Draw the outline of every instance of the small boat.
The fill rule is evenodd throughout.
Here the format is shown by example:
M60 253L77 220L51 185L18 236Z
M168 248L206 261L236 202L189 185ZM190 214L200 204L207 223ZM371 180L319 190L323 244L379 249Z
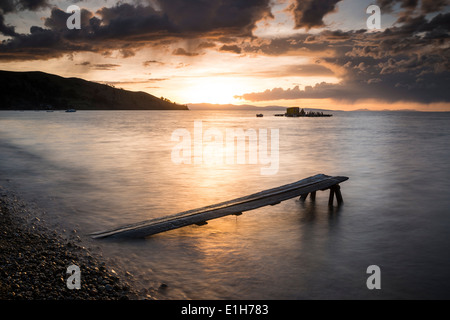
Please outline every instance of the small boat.
M71 113L76 112L76 110L74 109L69 109L64 112Z
M256 117L263 117L263 114L256 114Z

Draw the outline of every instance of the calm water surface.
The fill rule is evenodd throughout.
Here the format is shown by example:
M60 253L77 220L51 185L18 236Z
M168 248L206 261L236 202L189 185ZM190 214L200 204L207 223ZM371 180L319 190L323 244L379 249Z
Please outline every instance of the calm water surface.
M128 270L137 288L158 288L162 282L169 286L164 290L150 290L159 299L311 299L450 298L450 113L336 112L333 118L297 119L272 117L275 112L265 111L265 118L256 118L254 111L85 112L68 113L60 112L0 112L0 185L17 192L27 201L45 209L45 221L57 230L77 230L86 246L99 252L120 270ZM328 208L328 192L318 193L316 204L291 199L278 205L211 221L205 227L191 226L135 241L94 241L89 238L89 233L125 224L162 216L242 196L295 181L319 173L348 176L350 180L342 184L345 206ZM175 165L171 159L172 148L178 143L170 140L174 130L184 128L193 133L195 120L201 120L205 129L214 128L224 133L227 128L280 129L279 169L277 174L264 176L259 172L263 164L228 165L190 164ZM382 290L371 291L366 288L366 268L371 265L379 265L382 272Z

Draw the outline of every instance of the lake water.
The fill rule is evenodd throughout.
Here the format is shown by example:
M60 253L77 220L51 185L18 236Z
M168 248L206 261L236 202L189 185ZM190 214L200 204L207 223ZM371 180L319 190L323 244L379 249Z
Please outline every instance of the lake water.
M294 118L274 117L272 111L264 111L265 118L255 118L255 111L175 111L115 112L80 111L76 113L52 112L0 112L0 185L16 192L25 200L43 209L42 218L69 238L75 228L84 245L100 254L119 270L128 271L134 276L130 279L139 289L148 288L153 296L160 299L366 299L450 298L450 113L380 112L334 112L333 118ZM318 173L346 176L351 179L341 185L345 204L341 207L328 208L328 192L319 192L315 203L289 200L277 205L211 221L205 226L191 226L152 236L144 240L91 240L89 233L220 202L296 181ZM279 130L279 162L276 174L261 175L262 164L208 164L174 164L171 153L178 143L170 138L176 129L186 129L193 134L195 121L201 121L204 130L210 128L225 134L227 129ZM381 268L381 290L367 290L367 267L376 264ZM169 286L163 290L157 290L162 282Z

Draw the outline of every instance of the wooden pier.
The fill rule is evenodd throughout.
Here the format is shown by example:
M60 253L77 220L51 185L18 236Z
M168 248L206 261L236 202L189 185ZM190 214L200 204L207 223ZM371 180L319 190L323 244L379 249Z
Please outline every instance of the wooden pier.
M320 174L296 182L228 201L160 218L153 219L133 224L122 226L114 229L90 234L94 239L111 238L144 238L159 233L175 229L194 224L201 225L207 224L207 221L229 215L240 215L244 212L270 205L276 205L283 201L300 196L300 201L305 201L309 194L312 201L315 201L317 191L321 191L330 190L329 201L328 203L331 207L335 196L339 206L344 202L340 190L339 184L349 179L348 177L337 176L333 177L322 174Z

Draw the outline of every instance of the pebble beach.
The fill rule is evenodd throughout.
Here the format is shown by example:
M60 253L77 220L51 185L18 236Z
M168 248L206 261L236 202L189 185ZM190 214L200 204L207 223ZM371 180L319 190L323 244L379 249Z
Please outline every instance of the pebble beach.
M98 257L94 256L88 249L82 246L76 236L72 239L65 239L55 231L49 230L37 216L33 218L26 206L0 186L0 300L119 300L142 299L142 293L135 292L127 281L119 278L117 273ZM81 289L69 289L66 282L71 275L67 273L67 268L72 265L79 266L81 273ZM143 299L151 299L150 295Z

